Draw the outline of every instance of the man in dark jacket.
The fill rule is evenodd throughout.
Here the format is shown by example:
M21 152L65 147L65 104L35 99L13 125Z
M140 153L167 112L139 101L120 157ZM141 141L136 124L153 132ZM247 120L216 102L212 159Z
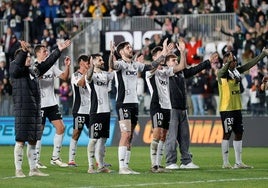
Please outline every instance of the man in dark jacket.
M21 178L26 177L22 170L23 153L23 149L25 142L28 142L27 153L30 169L29 176L48 176L48 174L43 173L39 171L36 167L36 160L35 162L36 154L36 144L37 140L41 138L42 133L41 120L41 107L40 90L38 82L38 77L45 73L56 61L60 56L62 50L66 48L70 45L70 41L68 40L58 44L58 48L46 59L44 63L31 65L30 48L30 44L24 41L20 41L21 48L15 52L15 60L11 62L10 69L10 73L13 90L14 111L15 121L15 138L16 142L14 150L14 160L16 171L14 176Z
M192 157L189 151L190 139L189 126L187 110L186 98L187 94L186 91L185 78L189 78L193 76L202 70L211 67L210 63L214 63L218 61L218 57L217 53L213 53L210 57L210 59L205 61L194 67L186 68L181 71L176 73L173 77L170 77L170 84L169 82L170 90L170 98L172 107L170 121L169 130L166 141L166 169L193 169L200 168L196 165L192 162ZM177 147L179 145L181 156L181 163L180 168L177 164ZM174 64L166 62L168 66L174 66Z

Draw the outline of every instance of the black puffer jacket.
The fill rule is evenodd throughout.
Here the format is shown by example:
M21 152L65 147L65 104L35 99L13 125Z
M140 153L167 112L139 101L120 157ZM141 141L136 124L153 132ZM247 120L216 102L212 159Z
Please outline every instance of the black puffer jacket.
M38 77L46 72L57 60L60 56L61 53L57 48L45 61L40 64L36 64L33 69L24 65L27 57L27 52L23 52L22 50L16 55L15 60L11 62L10 67L10 74L13 90L14 111L15 121L15 141L35 141L41 139L42 134L41 127L41 107L40 90L38 82ZM35 74L34 74L32 70L35 70Z

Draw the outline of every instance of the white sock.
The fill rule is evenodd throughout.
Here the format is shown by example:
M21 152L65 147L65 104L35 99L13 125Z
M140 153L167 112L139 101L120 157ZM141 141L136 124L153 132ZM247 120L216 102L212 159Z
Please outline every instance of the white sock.
M129 165L131 154L131 150L129 150L127 149L125 158L124 162L124 166L126 167L130 166Z
M157 160L156 158L157 164L159 166L161 166L161 162L163 157L164 143L164 142L160 140L158 144L157 151L157 155L156 156Z
M14 149L14 162L16 170L20 170L22 169L23 155L23 149L24 145L22 144L20 144L16 142Z
M54 160L60 158L60 153L62 145L63 135L62 133L61 135L55 134L54 139L54 144L52 158Z
M221 146L222 152L223 163L226 164L230 163L229 162L229 140L222 140Z
M104 165L104 152L105 148L104 150L106 139L107 138L99 138L96 144L96 148L95 153L96 162L98 163L98 168L102 168Z
M95 139L90 139L88 145L87 149L88 159L88 164L90 169L94 169L94 163L95 147L97 140Z
M235 153L235 160L236 162L234 163L238 164L242 163L242 140L238 141L235 141L234 139L233 144L233 145Z
M41 151L41 140L38 140L36 144L36 160L39 161L40 161Z
M30 169L31 170L36 168L36 161L37 163L36 158L36 146L34 145L27 144L27 153L28 161Z
M119 165L119 169L125 167L125 164L124 163L127 150L127 146L119 146L118 149L118 155Z
M151 162L152 166L153 166L157 165L156 158L158 157L156 157L157 155L158 141L154 139L153 139L150 145L150 154Z
M76 152L77 148L77 140L71 139L69 149L69 162L74 161L75 161Z

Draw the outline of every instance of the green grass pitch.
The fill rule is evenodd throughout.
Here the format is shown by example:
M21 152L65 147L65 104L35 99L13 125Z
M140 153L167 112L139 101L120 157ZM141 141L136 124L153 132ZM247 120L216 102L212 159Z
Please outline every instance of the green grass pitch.
M105 160L113 165L111 168L115 172L108 174L87 174L88 163L87 158L86 147L78 147L76 161L79 166L75 168L62 168L50 165L50 159L52 152L52 146L43 146L41 153L41 161L49 168L40 170L51 175L47 177L28 177L29 170L28 163L26 156L26 146L24 152L23 170L27 177L25 178L14 178L14 167L13 146L0 146L0 187L7 188L56 188L60 187L71 188L89 188L94 187L98 188L121 187L145 187L160 188L165 187L178 188L176 187L212 188L216 187L227 188L233 187L244 188L268 187L268 148L252 147L243 148L243 162L254 167L253 169L222 169L221 151L220 147L191 147L194 163L200 166L200 169L194 170L177 170L164 173L160 173L154 174L149 171L150 165L149 146L132 148L131 162L130 166L132 169L141 173L140 175L118 175L117 147L107 147L106 156ZM68 146L63 146L61 155L64 162L68 161ZM231 147L230 154L230 162L234 164L234 152Z

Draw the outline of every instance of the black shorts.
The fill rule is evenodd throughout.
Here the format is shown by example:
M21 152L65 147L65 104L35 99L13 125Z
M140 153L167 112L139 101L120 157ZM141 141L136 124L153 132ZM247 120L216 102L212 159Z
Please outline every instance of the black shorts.
M89 130L89 114L73 114L73 129L83 130L84 125L86 125Z
M152 112L151 115L152 124L153 128L158 128L156 127L162 128L167 130L169 129L170 115L170 110L168 109L163 109L159 108L161 109L156 110L154 114Z
M136 125L138 120L138 104L134 103L129 103L127 104L118 105L118 103L116 106L118 117L119 122L121 120L126 120L130 119L132 125Z
M59 110L59 106L57 105L55 105L53 106L41 108L42 122L43 125L45 125L46 119L47 117L51 123L53 121L56 120L60 120L62 119L62 115L60 111Z
M90 129L90 138L98 139L99 138L109 138L110 122L110 112L106 113L91 114L89 119Z
M244 129L242 121L242 115L241 110L238 110L234 111L228 111L220 112L222 122L223 130L225 134L229 133L229 135L232 131L236 134L240 134L243 133Z

